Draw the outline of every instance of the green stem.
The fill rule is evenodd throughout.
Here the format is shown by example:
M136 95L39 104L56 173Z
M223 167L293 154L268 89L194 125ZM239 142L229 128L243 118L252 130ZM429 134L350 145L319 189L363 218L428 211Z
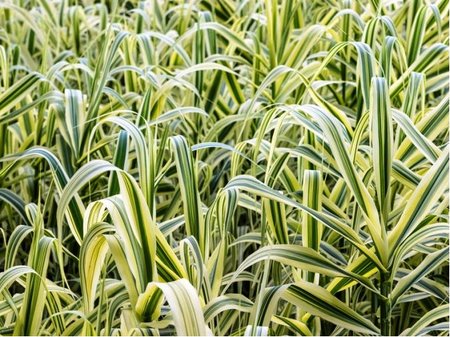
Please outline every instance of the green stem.
M380 276L381 295L383 296L380 302L380 320L381 336L391 336L391 310L390 306L389 295L391 290L391 286L390 278L389 274L385 273L381 273Z

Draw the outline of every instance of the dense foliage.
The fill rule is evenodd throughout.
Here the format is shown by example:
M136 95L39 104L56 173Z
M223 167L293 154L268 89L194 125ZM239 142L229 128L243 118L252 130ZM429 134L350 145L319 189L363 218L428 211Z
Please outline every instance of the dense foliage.
M2 0L0 10L0 335L422 335L449 335L448 221L449 121L448 0L216 0L131 0Z

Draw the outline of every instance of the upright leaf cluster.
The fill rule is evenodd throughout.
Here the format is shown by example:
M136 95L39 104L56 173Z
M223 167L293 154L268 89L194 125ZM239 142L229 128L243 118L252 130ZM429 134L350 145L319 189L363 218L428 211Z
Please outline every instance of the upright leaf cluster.
M443 336L449 334L449 194L449 109L448 0L381 1L377 0L165 0L2 0L0 10L0 335L71 335L94 336L167 335L385 335L422 335Z

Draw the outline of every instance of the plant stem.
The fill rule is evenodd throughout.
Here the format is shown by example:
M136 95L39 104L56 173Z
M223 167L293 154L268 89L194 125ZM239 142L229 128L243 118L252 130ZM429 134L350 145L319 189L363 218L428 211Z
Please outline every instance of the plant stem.
M380 276L381 295L383 296L380 302L380 320L381 336L391 336L391 310L390 305L389 296L391 289L390 275L386 273L381 273Z

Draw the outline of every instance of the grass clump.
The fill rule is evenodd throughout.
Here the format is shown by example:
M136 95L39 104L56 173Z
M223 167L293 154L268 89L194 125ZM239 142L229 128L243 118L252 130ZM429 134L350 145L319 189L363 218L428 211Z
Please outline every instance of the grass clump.
M448 1L266 0L172 1L3 0L0 9L0 335L434 335L448 335L448 233L448 130L449 116Z

